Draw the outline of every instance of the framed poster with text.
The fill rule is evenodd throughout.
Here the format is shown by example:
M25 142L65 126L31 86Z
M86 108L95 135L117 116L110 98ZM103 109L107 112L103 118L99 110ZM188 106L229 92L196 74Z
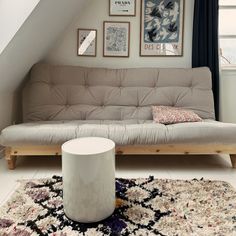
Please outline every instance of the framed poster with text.
M140 56L183 56L183 42L184 20L184 0L141 0L141 10L140 49Z
M135 16L136 14L136 0L109 0L109 15L112 16Z

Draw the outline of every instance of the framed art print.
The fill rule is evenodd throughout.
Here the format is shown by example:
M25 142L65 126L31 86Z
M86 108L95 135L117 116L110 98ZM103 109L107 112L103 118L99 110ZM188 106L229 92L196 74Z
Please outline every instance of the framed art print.
M140 49L140 56L183 56L183 41L184 19L184 0L141 0L141 10Z
M109 15L112 16L135 16L136 14L136 0L109 0Z
M91 56L95 57L96 56L97 44L97 30L93 29L78 29L78 42L77 55L80 56Z
M130 23L128 22L120 22L104 21L103 29L104 33L103 38L103 56L106 57L129 57L130 39Z

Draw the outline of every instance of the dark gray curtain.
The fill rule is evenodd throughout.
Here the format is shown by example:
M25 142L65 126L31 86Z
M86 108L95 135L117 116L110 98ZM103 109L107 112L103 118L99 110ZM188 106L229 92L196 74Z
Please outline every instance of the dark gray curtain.
M214 96L215 109L216 119L219 120L219 64L218 43L218 39L219 5L219 0L195 0L194 14L193 31L192 56L192 67L198 67L205 66L209 67L212 73L212 85Z

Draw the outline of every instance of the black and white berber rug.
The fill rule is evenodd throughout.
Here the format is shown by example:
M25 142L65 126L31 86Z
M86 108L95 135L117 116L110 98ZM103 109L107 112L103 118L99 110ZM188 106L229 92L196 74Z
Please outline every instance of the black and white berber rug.
M91 224L81 224L70 220L65 216L63 211L62 190L62 178L58 176L54 176L49 179L40 179L20 181L20 185L8 202L0 208L0 236L28 236L32 235L51 236L100 236L107 235L116 236L120 235L135 236L152 236L156 235L167 236L183 236L187 235L202 236L209 236L213 235L224 236L236 235L236 192L228 183L219 181L200 180L194 179L190 181L184 180L175 180L155 179L152 177L145 179L116 179L117 204L116 209L113 215L102 222Z

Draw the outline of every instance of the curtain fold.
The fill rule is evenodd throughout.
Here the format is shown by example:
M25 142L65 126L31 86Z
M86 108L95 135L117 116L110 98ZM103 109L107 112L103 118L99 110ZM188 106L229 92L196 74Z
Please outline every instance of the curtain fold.
M192 67L198 67L205 66L209 67L212 73L212 86L214 97L215 110L216 120L219 120L219 42L218 34L219 16L219 0L195 0L194 12L193 31L192 54Z

